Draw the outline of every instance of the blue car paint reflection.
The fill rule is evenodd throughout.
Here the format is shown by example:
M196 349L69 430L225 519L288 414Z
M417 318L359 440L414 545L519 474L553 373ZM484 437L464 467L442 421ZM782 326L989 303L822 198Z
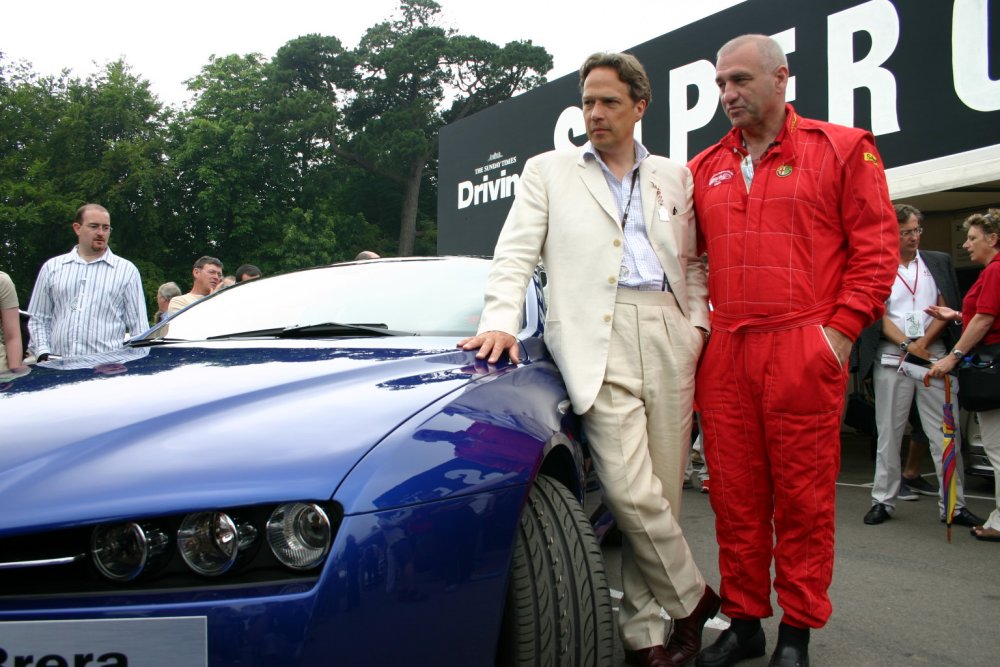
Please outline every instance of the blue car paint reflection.
M540 289L527 301L522 341L526 363L489 365L454 347L457 337L250 339L175 342L128 349L118 359L61 360L38 365L0 391L0 410L13 418L0 449L0 505L17 509L0 513L0 539L65 527L221 507L311 499L339 502L345 512L324 565L315 579L225 585L222 581L177 591L122 588L112 593L23 598L0 595L0 621L205 616L208 621L208 656L211 665L363 665L395 663L403 653L410 664L492 665L519 516L532 480L544 468L580 495L583 463L578 431L562 381L540 339ZM224 298L222 294L189 310L192 316ZM171 324L181 331L183 313Z

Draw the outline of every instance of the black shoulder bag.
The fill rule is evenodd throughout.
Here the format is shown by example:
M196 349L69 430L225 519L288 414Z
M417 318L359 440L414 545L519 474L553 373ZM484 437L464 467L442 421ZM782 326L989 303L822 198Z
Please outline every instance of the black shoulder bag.
M972 411L986 411L1000 408L1000 343L988 345L979 345L973 350L972 354L964 359L959 366L957 372L959 383L959 404L962 409Z

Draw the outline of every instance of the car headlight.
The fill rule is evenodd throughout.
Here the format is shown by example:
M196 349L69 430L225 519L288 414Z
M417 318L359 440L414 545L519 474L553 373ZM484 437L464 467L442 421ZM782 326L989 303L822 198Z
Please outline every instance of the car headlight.
M199 574L207 576L216 576L227 572L236 562L241 551L249 547L256 538L257 532L250 524L238 525L226 512L216 511L206 511L188 514L181 523L177 535L177 545L183 559L191 569Z
M94 529L91 535L91 553L93 561L100 572L113 581L126 582L136 578L166 552L168 541L167 535L156 529L147 530L134 521L125 523L99 526Z
M328 553L332 539L332 530L329 518L322 508L313 503L294 502L284 504L275 509L267 523L267 540L273 553L281 563L294 570L305 570L316 566Z

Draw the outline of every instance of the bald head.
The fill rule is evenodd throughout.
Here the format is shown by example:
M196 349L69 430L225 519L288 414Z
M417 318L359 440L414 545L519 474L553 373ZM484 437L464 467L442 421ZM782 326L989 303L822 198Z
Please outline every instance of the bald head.
M723 45L717 53L717 60L746 45L755 45L759 56L761 69L766 72L772 72L780 67L788 67L787 58L780 44L769 36L761 34L745 34L732 39Z

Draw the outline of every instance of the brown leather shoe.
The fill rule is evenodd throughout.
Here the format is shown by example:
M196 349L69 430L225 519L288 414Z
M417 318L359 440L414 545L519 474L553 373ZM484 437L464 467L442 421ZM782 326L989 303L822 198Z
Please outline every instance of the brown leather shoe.
M625 651L625 660L627 664L642 667L675 667L675 663L670 660L663 645L654 646L642 649Z
M669 640L666 645L666 654L671 664L678 667L689 664L697 655L701 649L703 628L709 618L713 618L719 611L722 601L712 588L706 585L705 591L695 610L685 618L674 620L673 627Z

